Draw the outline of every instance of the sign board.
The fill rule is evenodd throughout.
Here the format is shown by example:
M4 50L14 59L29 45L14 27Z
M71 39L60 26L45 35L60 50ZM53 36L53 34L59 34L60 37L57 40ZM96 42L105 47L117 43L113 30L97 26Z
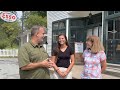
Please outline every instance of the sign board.
M75 42L75 53L83 53L83 42Z
M5 21L8 22L13 22L17 20L17 16L11 12L4 11L0 13L0 18Z

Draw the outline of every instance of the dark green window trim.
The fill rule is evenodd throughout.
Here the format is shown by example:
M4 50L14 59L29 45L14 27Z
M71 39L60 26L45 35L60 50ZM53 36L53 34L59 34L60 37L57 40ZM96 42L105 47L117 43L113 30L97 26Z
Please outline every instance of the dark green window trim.
M114 19L115 18L120 17L120 11L119 13L115 13L111 15L107 15L105 18L106 20L110 19Z

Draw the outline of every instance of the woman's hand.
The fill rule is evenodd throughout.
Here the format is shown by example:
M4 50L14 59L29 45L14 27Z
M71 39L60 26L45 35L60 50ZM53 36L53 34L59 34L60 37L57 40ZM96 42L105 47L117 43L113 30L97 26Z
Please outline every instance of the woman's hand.
M66 77L68 75L68 71L64 71L66 72L63 72L63 77Z
M57 70L58 74L63 78L65 78L68 74L68 72L67 71L63 72L62 72L59 70Z
M64 73L59 70L57 70L57 72L59 75L60 76L63 78L64 78Z

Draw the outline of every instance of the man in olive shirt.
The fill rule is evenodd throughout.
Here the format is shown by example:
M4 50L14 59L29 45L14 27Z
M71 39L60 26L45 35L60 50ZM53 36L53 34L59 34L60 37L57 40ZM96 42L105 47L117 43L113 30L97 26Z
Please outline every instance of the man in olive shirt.
M18 59L20 70L20 78L23 79L50 79L50 76L48 68L50 68L51 67L53 63L49 60L48 62L48 55L44 48L42 44L44 37L45 32L45 28L42 26L33 26L31 32L31 40L23 45L24 46L21 46L18 52Z

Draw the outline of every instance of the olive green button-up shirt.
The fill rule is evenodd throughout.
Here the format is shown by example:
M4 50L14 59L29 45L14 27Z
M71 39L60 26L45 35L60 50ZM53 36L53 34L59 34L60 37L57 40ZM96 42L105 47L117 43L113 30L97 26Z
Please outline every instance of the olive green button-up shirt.
M28 42L21 47L19 48L18 55L19 68L20 68L30 63L39 62L40 62L48 58L48 54L47 53L42 45L35 45L30 41ZM50 77L48 68L46 68L40 67L42 68L38 68L31 70L23 70L19 69L20 77L22 79L49 79Z

